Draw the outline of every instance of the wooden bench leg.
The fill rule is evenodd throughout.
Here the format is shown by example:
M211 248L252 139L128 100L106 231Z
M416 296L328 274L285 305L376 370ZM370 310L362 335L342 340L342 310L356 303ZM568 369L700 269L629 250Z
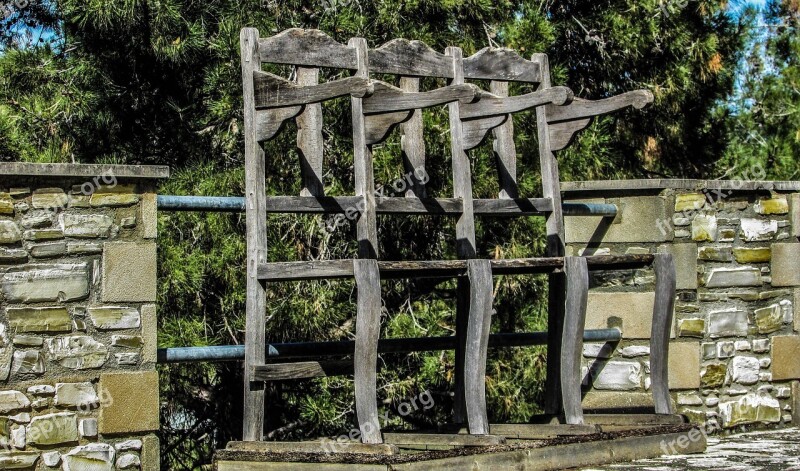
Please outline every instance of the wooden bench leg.
M467 423L470 434L481 435L489 435L489 425L486 406L485 389L485 377L492 308L493 285L490 261L473 259L468 261L468 272L470 287L470 303L469 316L466 337L465 360L464 364L465 372L465 403L467 414Z
M655 289L655 301L653 314L650 349L650 358L652 389L655 406L656 414L673 414L674 412L670 399L668 380L668 363L669 345L676 291L676 275L674 261L671 254L659 254L655 255L654 267L656 280Z
M581 387L582 382L581 373L581 362L589 283L588 267L586 259L582 257L565 257L564 265L567 282L564 324L561 341L561 368L560 372L564 413L567 424L576 425L583 425L583 419Z
M370 259L354 260L354 272L357 290L357 311L354 367L356 416L363 443L376 444L384 443L381 435L377 403L377 349L380 331L381 296L380 287L380 277L377 261Z

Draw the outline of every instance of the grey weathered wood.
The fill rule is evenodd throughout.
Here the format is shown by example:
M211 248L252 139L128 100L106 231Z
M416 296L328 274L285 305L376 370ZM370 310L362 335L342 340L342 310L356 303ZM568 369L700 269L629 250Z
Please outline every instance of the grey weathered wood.
M257 110L255 113L255 118L256 136L257 142L261 142L272 139L276 135L282 130L288 120L294 118L302 113L304 108L303 106L292 106L284 108L275 108L263 110Z
M519 194L517 182L517 178L516 147L514 141L514 127L513 120L509 115L504 123L493 129L493 134L494 138L493 147L500 188L499 195L501 199L517 198ZM509 85L506 81L495 81L490 82L490 92L500 98L509 96Z
M259 279L270 282L285 281L297 281L319 279L352 278L354 274L353 269L352 260L323 260L319 261L279 262L264 263L259 266L258 273Z
M392 444L400 446L407 445L442 445L464 447L489 446L504 445L506 441L504 437L492 435L464 435L460 434L430 433L384 433L383 436L386 443Z
M572 121L568 121L549 125L550 138L551 144L551 150L555 151L564 149L570 145L573 141L576 133L586 128L591 122L592 118L585 118Z
M426 162L426 152L423 131L423 122L421 110L415 110L410 118L400 126L401 139L400 143L405 172L411 175L412 183L406 191L405 196L423 198L427 197L426 185L417 175L423 171L423 175L427 175ZM402 76L399 82L400 88L404 91L413 93L419 91L419 78ZM452 60L429 48L427 49L449 60L448 65L445 69L452 73Z
M462 145L465 150L471 150L481 145L486 139L490 131L506 123L510 119L510 115L498 115L485 118L466 120L462 121Z
M448 78L453 78L453 59L432 49L426 43L416 40L394 39L377 48L370 50L370 68L373 73L412 76Z
M636 109L641 109L653 102L653 97L652 93L646 90L636 90L609 98L595 101L576 98L567 106L548 105L546 109L547 122L551 124L607 114L632 105Z
M375 188L372 152L366 137L365 116L363 112L363 99L352 95L351 100L351 107L353 134L354 156L355 194L364 198L364 206L357 222L358 252L360 258L368 258L377 259L378 248L377 233L377 223L374 192ZM357 63L358 67L355 77L368 80L369 62L367 44L363 38L353 38L348 42L348 46L356 50Z
M261 67L258 44L259 34L257 30L252 28L243 28L240 34L241 57L243 84L245 143L245 175L247 206L246 214L247 236L247 280L245 354L243 440L248 441L261 440L263 435L265 391L264 383L256 380L252 377L249 367L265 363L265 337L266 287L258 277L258 266L266 262L267 244L267 229L263 219L265 201L265 167L264 154L258 142L256 123L253 73Z
M364 200L363 197L355 196L341 196L337 197L315 196L268 196L265 201L265 213L287 213L310 214L344 214L353 207L355 211L362 206Z
M489 260L469 259L468 264L468 274L470 290L470 299L465 352L465 383L464 387L467 416L467 423L470 433L474 435L484 435L489 434L489 424L486 406L485 389L487 352L492 310L493 288L491 265Z
M250 366L250 376L257 381L274 381L316 378L320 377L346 375L353 372L353 362L349 361L331 361L323 362L312 361L308 362L304 362L258 365Z
M572 91L566 87L557 86L538 90L527 94L508 97L482 96L478 102L465 104L460 107L460 118L465 119L473 119L515 113L549 104L562 105L571 101L573 97Z
M377 406L377 361L378 343L380 331L381 303L380 276L376 260L361 259L352 261L357 290L357 312L355 340L354 365L355 371L354 376L355 390L356 416L363 443L382 443Z
M315 103L305 106L303 113L298 116L296 120L298 130L297 137L297 145L300 155L303 186L301 190L301 196L322 196L324 192L322 179L323 159L323 144L322 129L323 121L321 104ZM319 68L297 67L296 72L296 83L301 86L313 86L319 83Z
M338 42L319 30L292 28L271 37L259 39L259 49L261 61L278 64L288 64L305 66L338 68L355 70L358 68L356 52L352 47L346 46Z
M397 126L410 119L413 115L413 111L399 111L399 112L365 115L364 119L366 134L366 145L372 145L380 143L387 139L392 130Z
M345 442L337 440L334 446L325 441L283 442L228 442L226 450L252 451L266 453L273 453L277 454L284 453L294 454L301 453L318 453L322 452L331 453L353 453L373 455L396 455L400 453L399 449L395 445L383 444L365 444L358 442Z
M456 223L456 252L459 259L475 258L476 254L474 215L470 162L463 146L462 122L460 118L460 101L448 103L450 130L454 197L463 200L462 212ZM456 308L456 334L458 341L455 356L455 378L454 421L464 422L468 419L465 391L465 353L467 338L467 327L470 309L469 305L470 301L469 282L462 278L458 280ZM463 54L461 48L449 47L444 54L453 59L453 78L450 84L457 85L464 83Z
M474 200L474 214L484 216L511 216L538 215L547 213L553 210L552 201L546 198L516 198L514 199L478 199Z
M454 198L424 198L408 197L404 198L398 197L385 197L376 199L377 210L379 214L385 214L389 213L398 214L430 214L457 215L462 212L462 203L460 199Z
M364 77L354 76L314 85L301 86L271 73L260 71L254 71L255 103L257 109L279 108L316 103L347 95L361 98L371 93L371 83Z
M363 110L365 114L375 114L400 111L409 111L441 105L456 101L466 104L475 101L480 95L479 89L472 84L455 84L425 92L408 92L381 81L373 81L373 89L371 95L363 99Z
M543 196L552 200L553 210L546 219L547 244L545 254L551 257L563 257L565 252L564 223L561 202L558 165L550 146L546 107L536 108L540 164L543 192ZM563 274L555 273L549 276L548 285L549 310L548 317L548 330L553 334L548 342L547 357L547 371L545 409L546 413L559 413L561 409L560 356L565 300L565 282ZM551 87L549 62L546 54L534 54L531 60L539 65L541 78L537 89L543 90Z
M581 390L582 381L581 362L583 350L583 341L589 285L589 278L587 262L584 257L565 257L564 264L567 286L567 294L564 324L561 343L561 384L563 396L563 406L566 423L577 425L583 424L583 412L581 404L582 397Z
M595 425L540 424L515 424L490 424L489 429L491 435L503 437L510 439L546 439L567 436L577 436L594 434L600 432L600 428ZM459 435L468 433L468 429L455 425L445 425L439 427L441 431L453 433L457 427Z
M504 48L493 48L487 47L464 60L464 77L470 79L480 79L510 81L540 82L544 73L536 61L529 61L520 56L516 51Z
M671 254L659 254L655 255L654 269L656 278L654 307L650 347L650 359L652 388L656 414L674 414L669 392L668 377L669 342L672 324L676 290L676 275L674 261Z

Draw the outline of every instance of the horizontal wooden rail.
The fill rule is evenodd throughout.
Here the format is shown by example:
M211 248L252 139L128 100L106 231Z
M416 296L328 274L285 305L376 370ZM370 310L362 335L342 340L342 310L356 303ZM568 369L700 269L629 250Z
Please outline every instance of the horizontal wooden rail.
M363 198L355 196L327 197L273 196L267 198L266 211L272 213L345 214L351 207L357 213L362 206ZM462 212L461 200L457 198L395 198L376 198L376 211L380 214L427 214L458 215ZM218 197L158 195L158 209L162 211L233 212L245 212L245 197ZM545 214L552 211L552 200L545 198L521 199L474 199L474 214L484 216L524 216ZM616 206L611 204L565 203L562 206L565 216L592 216L615 217L618 211Z
M258 279L271 282L350 278L354 276L352 259L331 260L266 263L258 267ZM446 260L442 261L377 261L382 279L457 277L466 276L467 260ZM496 259L490 261L493 275L512 275L546 273L552 273L562 269L565 259L558 257L544 257L542 258L507 259ZM602 255L585 257L590 270L638 268L652 265L655 255Z
M330 342L308 342L267 345L267 355L270 360L278 361L327 356L353 355L355 345L354 341L332 341ZM186 347L166 348L158 350L158 363L178 363L220 361L239 361L244 359L245 349L243 345L232 345L230 346ZM378 345L378 353L403 353L452 350L456 347L456 337L444 337L381 339ZM532 332L530 333L507 333L490 335L489 344L490 348L535 346L546 344L548 332ZM619 329L612 328L607 329L588 330L584 331L584 342L619 342L623 336Z

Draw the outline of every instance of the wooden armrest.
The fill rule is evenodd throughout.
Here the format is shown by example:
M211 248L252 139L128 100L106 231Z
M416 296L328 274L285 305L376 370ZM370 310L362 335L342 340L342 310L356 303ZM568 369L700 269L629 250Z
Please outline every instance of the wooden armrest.
M372 92L372 85L368 79L361 77L349 77L316 85L304 86L298 85L283 78L267 72L258 71L254 73L255 105L256 109L280 108L304 105L323 101L342 96L348 95L359 98L367 96Z
M570 103L573 98L573 93L569 88L558 86L522 95L509 97L499 97L488 94L483 94L478 102L466 104L460 107L460 119L472 119L511 114L544 105L564 105Z
M374 89L371 95L363 100L363 110L365 114L373 114L408 111L436 106L456 101L463 103L471 103L480 97L481 93L479 88L471 84L450 85L435 90L424 92L408 92L387 83L373 80L372 82Z
M576 98L567 106L562 106L548 105L546 109L547 119L548 124L553 124L568 121L583 119L606 114L631 106L637 109L642 109L652 102L654 98L652 93L647 90L637 90L609 98L595 101Z

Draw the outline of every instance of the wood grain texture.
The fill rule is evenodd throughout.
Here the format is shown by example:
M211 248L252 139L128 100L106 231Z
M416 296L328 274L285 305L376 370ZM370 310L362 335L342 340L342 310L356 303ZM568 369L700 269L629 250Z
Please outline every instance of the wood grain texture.
M372 145L380 143L387 139L390 134L395 127L411 118L414 112L412 111L401 111L389 113L364 115L366 145Z
M303 106L294 106L285 108L275 108L255 111L255 116L256 138L257 142L263 142L271 139L283 129L287 121L294 118L302 113L304 108Z
M519 196L517 181L517 162L516 147L514 141L514 124L511 116L507 116L506 122L492 130L494 139L493 148L499 183L499 198L503 199L516 198ZM508 82L500 81L490 81L490 93L501 98L509 96L509 86Z
M492 312L493 288L491 265L489 260L470 259L468 263L468 274L470 290L470 299L464 362L465 371L464 380L465 402L467 414L467 423L470 434L477 435L489 435L489 425L485 399L486 385L486 364Z
M412 183L406 191L405 196L410 197L423 198L427 197L426 183L421 180L418 175L427 176L423 121L421 110L415 110L410 118L404 123L400 125L401 140L400 141L403 163L406 173L411 175ZM402 76L399 81L400 88L406 92L414 93L419 91L419 78ZM447 58L449 66L444 69L452 71L451 59ZM434 53L444 56L434 51Z
M349 210L356 211L363 206L364 197L354 196L340 196L336 197L316 196L268 196L265 201L265 213L293 214L345 214Z
M250 376L255 380L267 382L274 381L305 379L333 376L337 376L349 374L354 371L353 362L349 361L329 361L325 362L311 361L309 362L303 362L259 365L251 366Z
M298 130L297 135L297 146L299 151L302 176L302 183L301 196L324 196L324 191L322 179L323 163L323 142L322 131L323 121L321 103L305 105L304 111L297 117L296 121ZM316 86L319 81L319 69L298 66L296 70L296 81L299 86Z
M516 198L514 199L478 199L474 200L474 214L484 216L495 216L499 217L510 216L520 216L543 215L553 211L553 205L551 200L546 198Z
M462 203L460 199L456 198L441 198L391 197L376 198L377 212L380 214L419 214L442 215L459 215L462 211Z
M504 124L510 119L510 115L497 115L479 119L466 120L462 121L462 147L466 150L471 150L481 145L486 139L490 131Z
M652 102L654 98L651 92L647 90L636 90L609 98L595 101L576 98L567 106L548 105L546 110L547 120L551 124L607 114L630 106L636 109L642 109Z
M252 28L243 28L240 34L241 59L243 83L245 151L245 177L247 206L246 210L247 274L246 319L245 349L243 441L257 441L262 439L264 424L265 385L251 376L250 367L265 363L265 336L266 288L258 277L258 266L266 262L267 240L267 229L264 216L265 184L265 166L264 153L258 141L253 80L253 73L260 68L259 45L259 32Z
M464 60L464 77L468 79L480 79L510 81L520 81L536 83L540 81L544 73L536 61L529 61L520 56L516 51L504 48L495 48L487 47Z
M477 102L465 104L460 107L460 118L465 119L471 119L482 118L490 116L510 114L527 110L549 104L563 105L573 100L573 92L567 87L557 86L539 90L526 94L507 97L490 96L484 95Z
M371 93L371 83L364 77L354 76L314 85L301 86L271 73L260 71L254 71L253 76L255 91L255 103L257 109L280 108L317 103L343 96L363 97Z
M469 84L461 84L451 85L425 92L408 92L384 82L372 80L373 89L369 97L363 99L363 110L365 114L374 114L401 111L411 111L445 104L456 101L463 103L473 103L480 95L480 91L476 86Z
M289 64L313 67L326 67L356 70L358 68L356 52L353 48L341 44L319 30L292 28L271 37L259 39L259 49L261 61L265 63Z
M654 269L656 278L655 295L650 348L651 353L650 358L652 388L656 414L674 414L669 392L668 375L669 349L669 341L672 324L676 292L676 276L674 260L671 254L655 254Z
M356 416L363 443L382 443L377 406L377 361L381 314L381 297L380 276L376 260L361 259L352 261L357 290L357 311L354 360L354 369Z
M351 102L354 154L355 194L364 198L364 206L356 224L358 243L358 253L360 258L378 259L377 223L375 200L375 187L372 150L367 140L365 118L363 111L363 99L353 95ZM353 38L348 42L348 46L356 50L358 69L354 77L368 80L369 61L366 41L362 38Z
M407 76L453 78L453 59L432 49L426 43L416 40L394 39L369 52L370 56L370 69L372 73L383 74L391 74Z
M583 418L581 387L582 383L581 362L583 351L583 341L588 297L589 281L588 267L585 257L564 257L564 268L567 284L565 314L561 345L561 382L563 397L563 406L566 423L573 425L580 425L584 423Z
M584 119L580 119L552 124L549 125L550 138L552 151L562 150L570 145L573 141L576 133L584 129L591 124L592 118L586 118Z

